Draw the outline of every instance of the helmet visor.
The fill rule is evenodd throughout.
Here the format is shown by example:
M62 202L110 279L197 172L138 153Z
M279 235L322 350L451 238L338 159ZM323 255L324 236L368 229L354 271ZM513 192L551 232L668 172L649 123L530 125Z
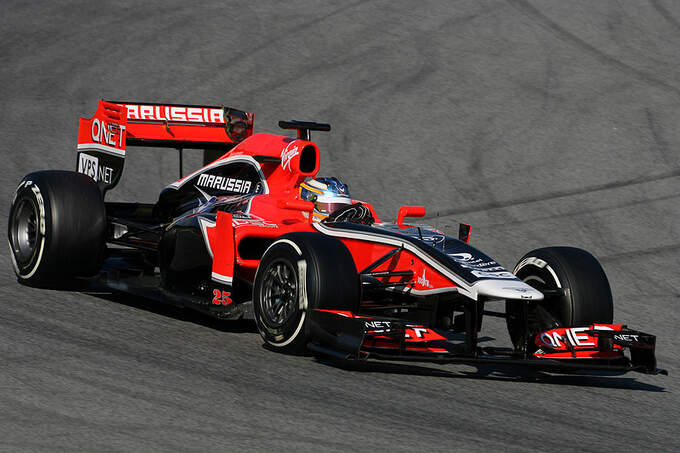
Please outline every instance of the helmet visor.
M352 203L349 199L335 199L337 200L327 202L321 201L316 201L315 205L318 211L324 213L329 214L335 211L340 208L344 207Z

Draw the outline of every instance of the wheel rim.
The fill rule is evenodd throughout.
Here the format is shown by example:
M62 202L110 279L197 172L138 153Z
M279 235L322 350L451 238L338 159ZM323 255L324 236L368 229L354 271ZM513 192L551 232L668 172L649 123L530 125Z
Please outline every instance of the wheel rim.
M519 302L511 301L506 302L506 311L512 318L508 319L509 332L513 343L520 351L524 351L525 340L522 335L523 329L521 322L521 304L529 303L527 316L529 340L527 344L529 353L533 353L536 348L532 339L539 333L561 326L559 313L555 311L559 309L556 299L548 302L544 301L530 302L523 301ZM557 284L549 273L540 268L530 266L519 271L516 276L530 286L542 292L548 290L558 289Z
M559 327L563 324L560 319L559 304L554 300L549 303L541 302L537 302L534 308L534 312L529 315L530 327L539 332ZM531 274L521 279L526 283L541 292L559 289L557 284L550 275L541 275Z
M11 239L13 252L16 260L20 267L25 267L32 262L37 251L39 239L38 221L39 217L37 205L29 199L22 199L15 209L11 224Z
M279 327L285 324L297 311L298 301L297 275L291 264L283 260L278 260L273 262L268 266L263 279L261 298L262 315L266 323L271 327Z

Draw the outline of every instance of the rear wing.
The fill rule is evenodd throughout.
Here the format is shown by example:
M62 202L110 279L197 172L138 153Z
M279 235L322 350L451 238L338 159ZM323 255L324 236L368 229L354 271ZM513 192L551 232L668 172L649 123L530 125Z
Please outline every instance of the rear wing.
M181 150L188 148L211 150L224 153L253 133L253 113L226 107L170 104L140 103L101 100L93 118L80 118L79 122L77 171L92 177L100 186L103 192L114 187L120 179L123 169L127 146L145 146L174 148L180 150L180 174L181 172Z
M228 150L235 144L252 135L254 115L251 113L227 107L168 104L145 104L117 101L109 102L124 106L127 112L127 145L163 147L208 149L215 148Z

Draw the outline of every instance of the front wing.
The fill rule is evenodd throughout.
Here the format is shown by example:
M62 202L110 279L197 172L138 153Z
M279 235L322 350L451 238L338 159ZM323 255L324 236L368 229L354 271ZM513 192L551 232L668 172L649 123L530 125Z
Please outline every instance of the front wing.
M311 351L345 360L381 360L443 363L519 365L537 368L547 371L583 371L624 372L633 371L649 374L668 374L666 370L656 368L655 347L655 336L628 329L624 326L599 324L586 327L580 327L553 329L536 336L537 351L532 354L520 353L508 348L482 348L477 346L477 338L468 334L456 338L449 333L400 320L359 315L346 311L316 309L310 315L310 332L312 340L307 346Z

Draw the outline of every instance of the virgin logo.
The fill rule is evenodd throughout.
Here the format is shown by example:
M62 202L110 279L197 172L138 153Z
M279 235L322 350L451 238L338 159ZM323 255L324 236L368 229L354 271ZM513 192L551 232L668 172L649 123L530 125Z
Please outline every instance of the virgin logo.
M429 288L433 288L429 281L426 277L426 269L423 269L423 274L417 278L417 280L418 284L424 287Z
M291 162L294 157L299 154L298 147L296 146L289 150L290 144L281 152L281 165L284 170L292 171Z

